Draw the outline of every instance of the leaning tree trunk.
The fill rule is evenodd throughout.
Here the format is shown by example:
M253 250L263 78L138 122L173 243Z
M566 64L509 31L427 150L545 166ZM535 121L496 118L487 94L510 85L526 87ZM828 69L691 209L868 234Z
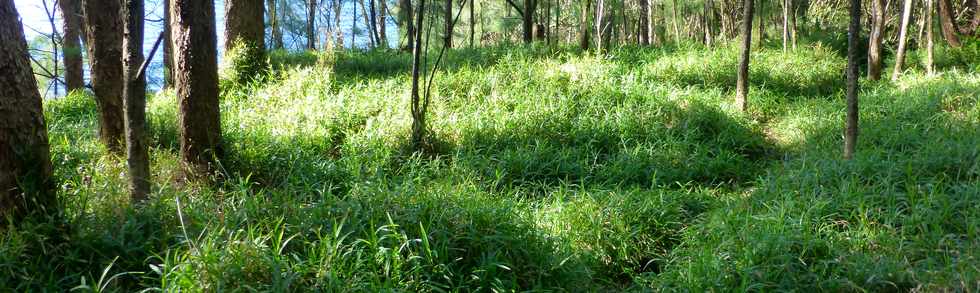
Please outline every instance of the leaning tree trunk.
M753 0L744 0L743 7L744 11L743 28L743 39L741 51L741 57L737 75L736 96L736 107L743 112L747 111L747 100L749 80L749 70L752 33L752 24L754 9Z
M30 63L28 49L19 15L12 0L0 0L0 73L0 114L0 154L0 218L9 218L15 219L32 212L42 212L46 209L55 207L49 145L41 99Z
M121 0L82 0L89 43L89 54L91 73L91 79L99 113L100 139L112 153L121 154L123 148L122 144L124 133L124 126L122 98L124 82L122 68L122 39L123 25L121 17Z
M848 51L846 103L846 110L847 114L844 137L844 146L843 157L848 160L852 159L855 152L858 133L858 93L859 89L858 78L859 73L858 68L859 46L861 27L861 0L850 0L850 19L848 35Z
M980 25L980 1L967 1L965 5L973 4L973 8L965 7L968 11L972 13L972 19L968 26L960 28L956 22L957 14L950 0L938 0L939 4L939 16L943 35L951 47L958 48L962 46L960 35L972 36Z
M144 200L148 197L150 190L150 177L149 160L147 147L145 110L146 106L146 80L139 72L144 59L143 53L144 7L143 0L126 0L124 10L125 19L124 40L124 56L123 63L125 68L124 73L126 83L124 89L125 122L127 149L127 159L129 187L132 200L136 202Z
M902 20L900 27L899 41L895 64L891 78L894 82L899 78L903 70L905 58L906 50L908 27L910 22L912 5L912 0L904 0Z
M264 19L264 5L262 0L225 0L225 42L224 47L226 51L233 49L237 41L253 48L264 51L265 28Z
M174 55L175 63L176 94L179 106L179 124L181 157L188 175L198 175L217 171L216 159L222 157L220 114L218 96L218 83L214 0L172 0L173 36L176 51Z
M872 26L869 38L868 57L868 78L875 81L881 79L881 70L882 64L881 55L884 24L885 24L885 9L884 0L871 0L873 6L872 9Z
M60 0L59 3L63 18L63 25L62 46L65 69L64 78L66 86L66 92L84 88L83 63L81 51L81 28L82 24L80 0Z

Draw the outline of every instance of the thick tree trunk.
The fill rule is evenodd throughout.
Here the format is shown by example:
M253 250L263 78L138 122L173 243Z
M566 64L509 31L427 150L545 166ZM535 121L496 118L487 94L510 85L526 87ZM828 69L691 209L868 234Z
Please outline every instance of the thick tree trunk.
M871 0L873 6L872 9L872 26L869 38L868 57L868 78L875 81L881 79L881 55L884 24L885 24L885 6L884 0Z
M894 82L899 78L904 68L907 40L908 27L910 22L912 6L912 0L904 0L902 20L900 27L899 41L895 64L891 78Z
M308 0L307 5L306 34L307 32L307 50L316 50L316 39L315 24L316 14L317 0Z
M0 73L0 114L0 154L0 218L10 217L16 219L25 214L55 207L49 145L41 99L29 60L27 45L19 15L12 0L0 0Z
M639 16L639 44L645 46L650 45L649 12L649 0L639 0L640 15Z
M177 50L174 55L175 63L176 94L179 106L179 124L181 157L188 175L197 175L217 171L216 159L222 157L220 114L218 96L218 87L216 37L213 0L173 0L172 14L174 43Z
M225 37L224 44L226 52L234 47L236 42L241 42L258 50L265 50L265 36L264 13L264 8L263 0L225 0Z
M60 0L59 3L63 18L62 53L65 67L64 78L66 86L66 93L84 87L83 64L81 49L81 27L82 25L80 0Z
M749 69L751 48L752 24L754 9L753 0L744 0L743 5L744 12L743 27L743 39L741 51L741 57L737 75L736 96L736 107L743 112L747 111L747 100L749 80Z
M150 191L150 177L149 160L147 147L145 110L146 106L146 86L145 77L138 72L143 62L144 6L143 0L126 0L124 10L125 19L124 40L124 74L126 82L124 88L125 123L127 148L128 183L132 200L138 202L146 199Z
M980 24L980 2L976 1L967 1L964 6L973 6L964 8L973 15L972 20L967 27L959 27L956 22L956 18L957 14L954 9L950 0L938 0L939 4L939 17L943 36L947 41L950 46L956 48L961 47L960 34L969 36L973 35Z
M524 37L523 39L525 43L530 43L533 41L534 17L535 6L536 6L535 0L524 0L524 9L522 17L523 21L522 22Z
M171 0L163 0L164 10L164 17L163 34L164 34L163 47L164 83L164 88L172 88L174 83L173 45L172 41L171 18L170 14Z
M859 90L858 77L859 73L858 69L859 47L861 27L861 0L850 0L850 19L848 35L848 61L847 68L846 113L847 111L844 139L844 146L843 157L848 160L852 159L855 151L858 133L858 94Z
M933 24L933 14L935 13L934 4L933 6L934 0L926 0L925 34L926 42L926 54L925 66L929 75L934 74L934 37L933 33L934 29Z
M123 148L122 144L124 133L124 118L122 99L124 82L122 63L122 48L123 26L121 12L121 0L83 0L86 29L90 43L88 47L91 72L91 79L99 111L100 139L112 153L121 154Z

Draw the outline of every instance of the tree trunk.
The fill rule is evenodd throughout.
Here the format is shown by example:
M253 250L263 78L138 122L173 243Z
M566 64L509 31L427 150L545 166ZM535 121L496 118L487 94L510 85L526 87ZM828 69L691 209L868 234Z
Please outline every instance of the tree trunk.
M65 70L64 76L66 87L66 92L84 88L83 63L81 49L81 8L79 0L60 0L59 3L63 18L63 24L62 47Z
M378 25L377 16L377 10L375 6L375 0L367 0L368 2L370 15L369 16L370 33L372 38L375 45L380 45L381 42L377 26Z
M535 6L536 6L535 0L524 0L524 9L522 17L523 30L524 36L524 42L529 44L533 41L534 17Z
M649 0L639 0L640 15L639 16L639 44L645 46L650 45L649 12Z
M419 0L419 5L416 23L418 29L412 37L413 47L412 79L411 90L411 95L412 133L411 142L414 149L419 150L423 148L425 143L425 103L421 102L420 89L420 75L423 68L421 68L422 50L422 29L425 12L425 0Z
M758 21L758 38L759 46L762 47L765 45L766 37L767 39L766 32L766 28L765 24L766 20L766 11L765 0L763 0L758 2L758 13L757 13L759 17L757 17Z
M925 66L929 75L934 75L934 37L933 33L934 29L933 24L933 15L935 12L934 6L933 4L934 0L926 0L926 19L925 17L926 29L925 35L926 41L926 54Z
M147 199L150 191L150 177L149 160L147 147L145 110L146 106L146 86L145 77L138 72L144 60L143 51L144 17L144 5L143 0L126 0L124 10L125 20L123 58L125 82L124 90L125 122L127 149L128 182L131 198L135 203Z
M743 39L741 51L741 57L737 75L736 96L736 107L743 112L747 111L747 100L749 80L749 71L751 44L752 24L754 9L753 0L744 0L743 5L744 12L743 29Z
M881 55L884 24L885 24L885 9L884 0L871 0L873 6L872 9L872 26L869 38L868 57L868 79L878 81L881 77Z
M470 33L469 40L469 46L474 48L475 44L475 0L469 0L469 35Z
M796 7L793 3L794 0L787 0L790 5L790 11L789 22L790 30L791 48L795 50L797 47L797 12Z
M405 36L407 41L404 49L409 52L413 52L415 40L414 41L415 33L415 27L413 22L414 16L414 11L411 0L400 0L399 9L400 14L400 18L406 30Z
M83 5L86 27L86 31L90 45L88 46L91 72L91 79L99 111L100 139L112 153L120 154L123 148L122 144L124 133L124 117L122 101L123 88L124 84L122 68L122 39L123 25L121 17L121 0L83 0Z
M41 98L29 59L28 49L20 17L12 0L0 0L0 73L0 114L0 154L0 219L9 217L15 220L28 213L56 207L49 146Z
M307 11L306 27L307 39L307 50L316 50L316 39L315 24L316 14L317 0L308 0Z
M269 13L270 30L272 35L272 47L275 49L282 49L284 46L280 21L280 19L277 8L279 0L267 0L267 6Z
M380 5L378 26L379 44L386 49L389 48L387 34L387 14L388 10L387 5L387 0L380 0Z
M675 43L680 43L681 37L680 35L678 14L677 9L678 11L678 5L677 0L673 0L672 5L672 9L671 14L672 12L672 19L675 41Z
M938 0L939 12L939 17L943 36L951 47L958 48L962 46L958 35L959 31L958 25L956 23L956 19L955 12L952 5L949 0Z
M590 38L591 34L590 30L591 26L589 24L589 15L591 15L591 5L592 0L585 0L581 2L583 3L580 25L579 45L582 50L588 50L590 46L591 42Z
M371 24L369 15L368 8L363 0L359 0L361 7L361 15L363 19L365 27L368 31L368 35L369 47L373 49L376 45L373 33L373 28L371 28L372 24ZM356 13L352 18L356 19ZM355 12L356 10L356 2L355 4Z
M784 52L788 51L789 47L790 37L790 14L792 10L792 0L783 0L783 21L782 42Z
M213 0L172 0L173 35L176 51L174 56L175 62L175 85L179 108L179 125L181 158L188 175L198 175L217 171L216 159L222 158L220 114L219 108L215 20Z
M236 42L241 42L257 50L264 51L265 47L264 42L265 36L264 13L264 6L261 0L225 0L225 47L226 52L234 47Z
M164 82L164 88L172 88L174 83L174 77L173 50L170 9L171 5L170 0L163 0L164 10L164 17L163 32L164 36L163 47Z
M706 46L711 47L713 43L713 36L711 28L711 20L712 4L711 0L705 0L704 5L704 26L705 40Z
M452 13L453 7L453 0L446 0L444 7L444 23L445 27L443 39L444 39L444 46L447 48L453 48L453 11Z
M895 66L891 78L894 82L898 79L904 68L904 61L906 50L908 27L910 22L912 6L912 0L904 0L902 20L900 28L899 41L896 57Z
M859 90L858 77L859 73L858 68L859 46L861 27L861 0L850 0L850 18L848 38L848 51L846 103L846 111L847 113L844 137L844 151L843 157L848 160L852 159L855 152L855 148L858 134L858 94Z

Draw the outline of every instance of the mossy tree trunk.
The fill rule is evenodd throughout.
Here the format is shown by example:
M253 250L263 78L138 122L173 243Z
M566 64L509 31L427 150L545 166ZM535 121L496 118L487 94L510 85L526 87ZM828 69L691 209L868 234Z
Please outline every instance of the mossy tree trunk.
M237 41L259 50L264 50L265 46L264 42L265 36L264 13L264 7L263 0L225 0L225 49L227 51L234 47Z
M7 218L16 219L28 213L45 210L55 203L53 194L52 169L49 146L40 93L30 64L26 40L20 18L12 0L0 0L0 73L0 113L0 223L6 223Z

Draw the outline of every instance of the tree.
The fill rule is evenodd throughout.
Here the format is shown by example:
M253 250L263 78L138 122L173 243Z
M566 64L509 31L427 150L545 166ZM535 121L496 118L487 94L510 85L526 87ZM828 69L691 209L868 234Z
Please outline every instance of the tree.
M0 0L0 73L0 114L0 154L0 217L17 219L23 215L51 207L55 200L53 191L52 168L48 139L41 99L30 63L28 49L19 15L12 0Z
M269 13L269 17L270 29L272 36L272 47L276 49L282 49L284 45L280 20L277 7L279 0L267 0L267 4Z
M859 74L858 67L858 59L859 49L858 44L861 31L861 0L850 0L850 18L848 34L848 49L847 58L848 60L846 72L847 77L846 92L846 121L844 137L844 152L843 157L848 160L852 159L855 152L855 148L858 134L858 93L859 89L858 78Z
M412 52L414 47L415 27L413 23L413 7L411 0L399 0L399 19L402 23L405 28L405 36L406 44L404 50Z
M956 20L958 14L955 10L950 0L938 0L939 4L939 16L943 35L950 46L956 48L961 47L960 35L973 36L980 24L980 1L966 1L966 6L972 5L974 7L965 7L966 12L972 12L972 17L968 27L959 27Z
M894 82L898 79L903 70L905 58L908 28L911 16L912 4L912 0L904 0L902 20L900 27L899 41L894 68L891 78Z
M179 106L180 154L188 175L207 173L216 171L216 160L222 156L220 115L218 95L218 83L214 0L173 0L173 6L171 12L174 44L177 49L174 53L176 94Z
M316 50L316 39L315 24L316 14L317 0L308 0L306 8L307 8L306 28L307 44L307 50Z
M125 24L123 44L124 56L123 60L125 81L124 92L125 134L127 149L128 180L131 197L134 201L141 201L146 199L150 191L150 176L146 134L146 120L145 116L146 98L146 80L139 72L144 59L143 53L144 5L143 0L126 0L124 8Z
M926 0L926 15L925 20L926 26L925 30L926 46L926 55L925 66L928 74L930 75L934 74L934 47L933 22L934 6L933 4L934 0Z
M526 43L531 43L533 40L534 14L537 4L536 0L524 0L523 5L524 8L522 12L523 41Z
M263 0L225 0L225 46L226 50L233 48L237 42L264 51L265 28L264 23L264 9Z
M794 12L793 7L793 0L783 0L783 32L782 36L783 46L783 50L784 52L788 50L790 46L792 30L791 27L791 16ZM795 43L793 47L795 48Z
M884 0L871 0L872 4L872 8L871 12L872 16L871 30L869 38L868 57L868 78L871 80L879 80L881 76L881 56L883 33L885 22L885 5Z
M741 57L737 75L736 96L736 107L742 111L747 111L747 101L749 78L749 69L751 46L752 24L754 9L753 0L744 0L743 5L744 12L743 27L743 41L741 51Z
M91 80L99 113L100 139L112 153L122 153L123 146L124 126L122 98L124 82L122 68L122 39L123 25L121 17L121 0L82 0L85 20L91 71Z
M171 1L169 0L163 0L164 10L164 16L163 33L164 37L163 52L164 78L164 88L169 88L173 87L174 81L174 72L172 40L171 19L170 13Z
M650 45L649 15L649 0L639 0L640 13L639 20L639 41L640 45Z
M589 21L589 17L591 14L592 0L580 0L582 4L581 15L580 27L579 32L579 45L582 50L588 50L591 44L591 40L590 39L591 35Z
M453 29L454 25L453 21L452 4L453 0L445 0L444 19L445 23L444 42L444 46L448 48L453 48Z
M66 92L83 88L84 86L83 67L83 63L81 51L81 28L82 24L80 0L59 0L59 5L62 13L63 21L62 47L65 70L64 76L66 87Z
M420 86L421 71L424 70L421 66L422 52L422 28L425 11L425 0L418 0L418 12L416 16L416 30L412 40L414 42L412 54L413 54L412 72L411 97L412 131L411 142L414 149L421 149L425 143L425 115L428 104L428 99L422 100L419 92Z

